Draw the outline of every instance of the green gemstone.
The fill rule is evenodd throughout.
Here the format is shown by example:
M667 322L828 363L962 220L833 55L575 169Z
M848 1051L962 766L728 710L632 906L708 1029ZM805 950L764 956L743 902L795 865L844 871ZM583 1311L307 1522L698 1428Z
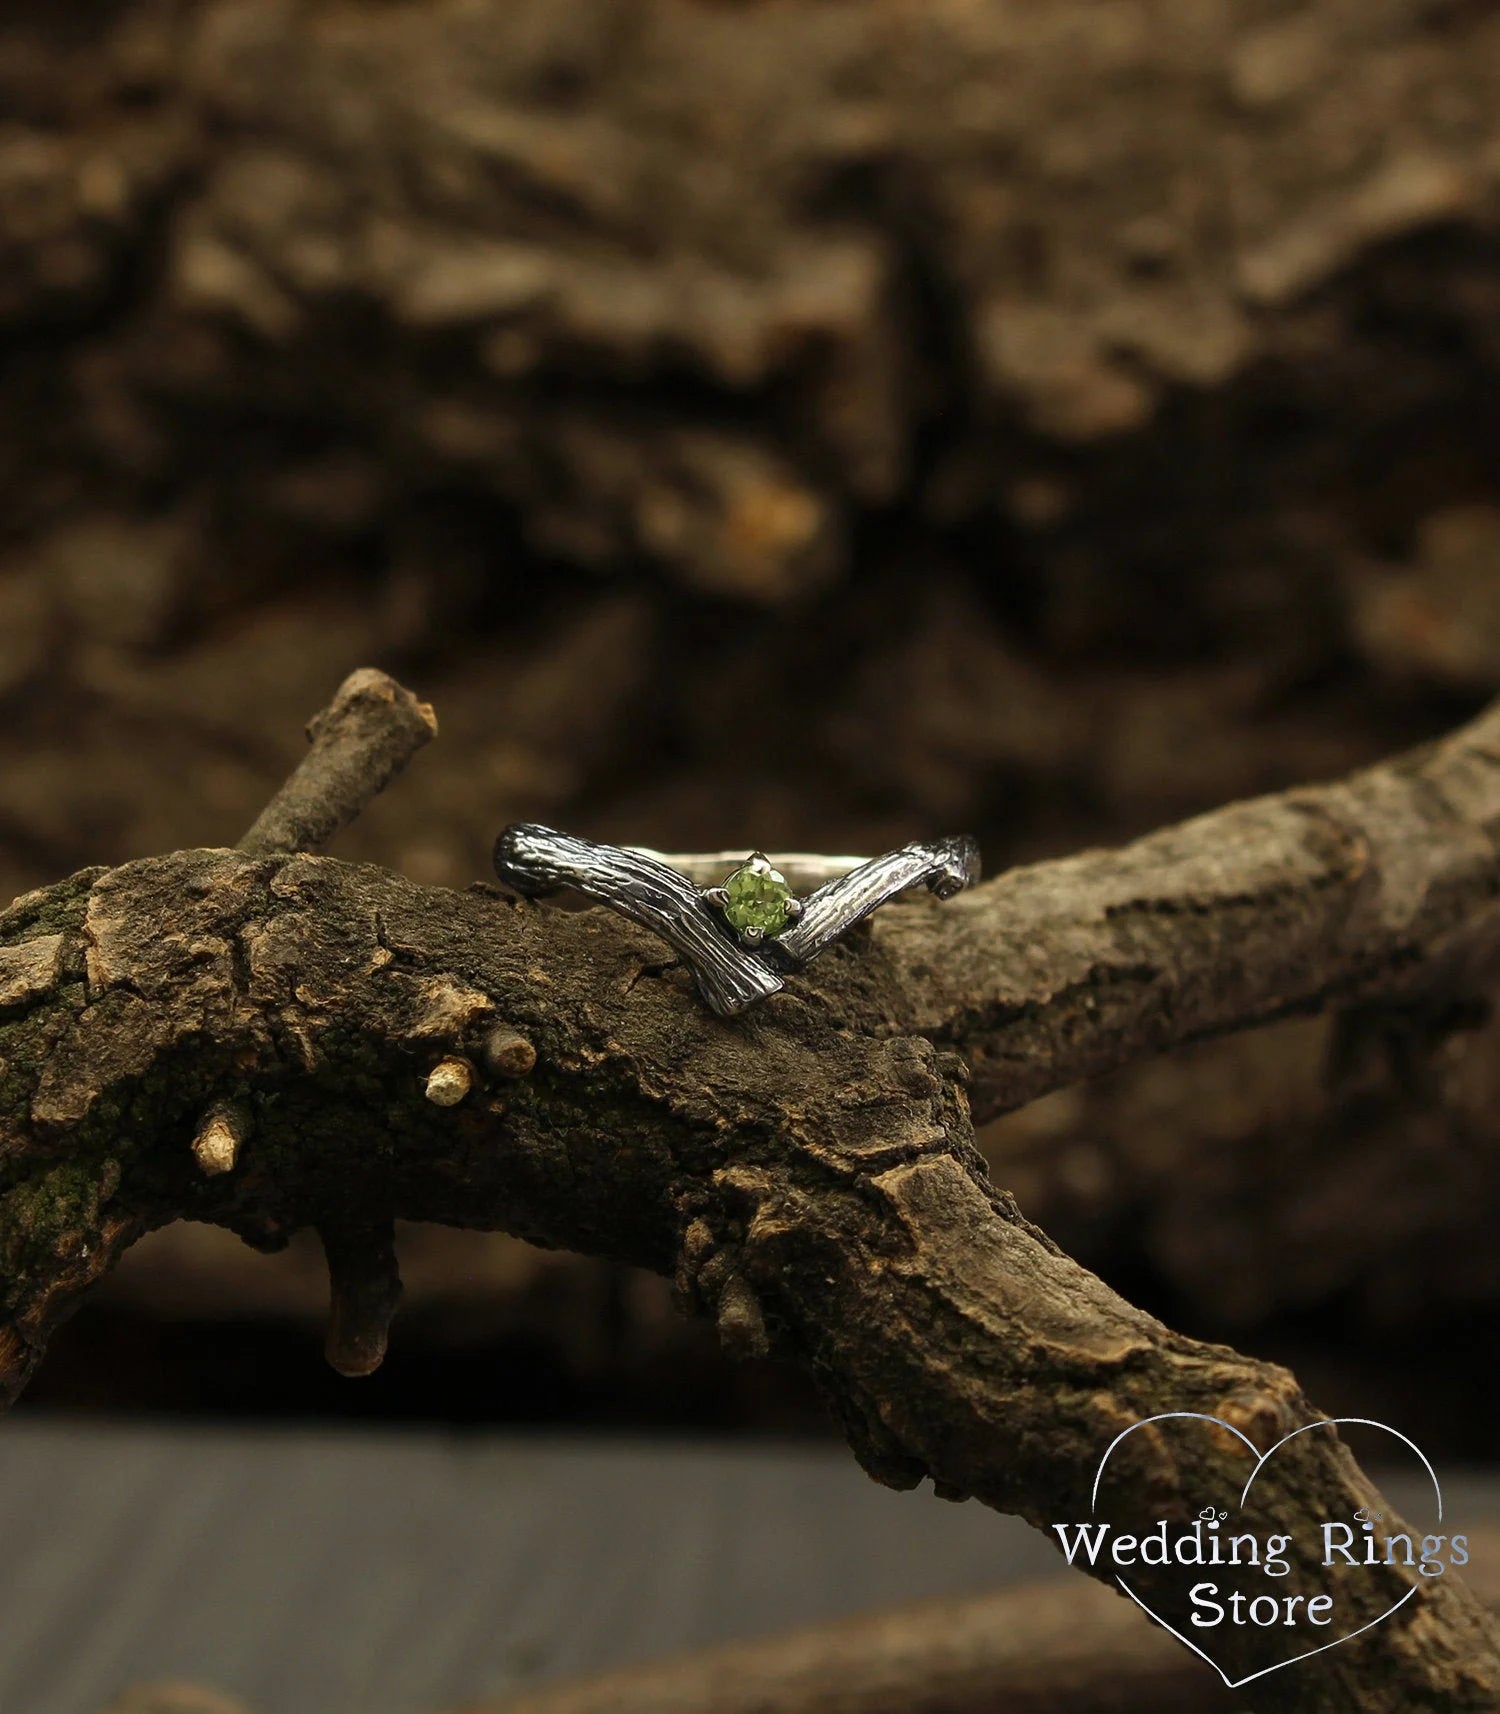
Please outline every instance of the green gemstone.
M758 928L768 935L777 935L787 924L792 893L781 873L768 866L749 864L732 873L723 885L726 896L724 916L733 928L742 933L747 929Z

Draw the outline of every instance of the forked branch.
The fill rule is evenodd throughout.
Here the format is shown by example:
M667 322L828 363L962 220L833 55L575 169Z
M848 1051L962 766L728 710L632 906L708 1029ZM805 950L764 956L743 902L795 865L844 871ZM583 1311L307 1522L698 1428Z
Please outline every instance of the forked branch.
M973 1143L966 1079L985 1114L1180 1040L1345 1001L1415 1006L1489 980L1500 887L1500 709L1443 743L1340 784L1234 806L1127 847L1010 872L951 903L893 907L738 1020L710 1017L650 934L606 912L561 913L482 888L459 895L313 856L194 850L77 876L18 901L0 919L0 1381L13 1398L61 1317L134 1235L176 1217L215 1221L270 1249L307 1224L322 1230L343 1284L336 1354L358 1369L376 1359L394 1288L381 1236L394 1216L493 1228L666 1272L736 1350L771 1350L812 1368L864 1466L883 1481L973 1496L1043 1527L1087 1518L1098 1456L1125 1425L1167 1410L1218 1416L1263 1448L1318 1415L1283 1369L1174 1335L1060 1253L988 1179ZM1263 1710L1491 1709L1500 1699L1496 1627L1460 1583L1392 1567L1349 1591L1343 1616L1350 1629L1414 1590L1399 1614L1342 1646L1258 1682ZM1384 1506L1331 1429L1297 1439L1257 1483L1261 1519L1294 1538L1303 1574L1320 1519ZM1185 1437L1134 1434L1117 1462L1154 1517L1183 1518L1244 1482L1244 1448L1219 1430ZM228 1171L204 1167L205 1120L228 1109L243 1119ZM1221 1664L1244 1675L1268 1664L1263 1633L1230 1639ZM1144 1569L1135 1587L1146 1601L1172 1599L1167 1576Z

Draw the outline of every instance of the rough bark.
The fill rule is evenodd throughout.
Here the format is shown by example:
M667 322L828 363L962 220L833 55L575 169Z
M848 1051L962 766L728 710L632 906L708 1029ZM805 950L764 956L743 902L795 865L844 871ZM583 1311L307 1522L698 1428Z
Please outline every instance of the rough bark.
M988 1179L973 1144L969 1107L988 1115L1174 1043L1326 1005L1416 1004L1467 990L1491 973L1500 881L1500 707L1449 740L1341 783L1231 807L1126 847L1010 872L958 900L893 906L767 1003L732 1023L706 1016L657 940L605 912L562 913L479 888L459 895L320 857L189 851L82 875L17 901L0 919L0 1166L1 1388L15 1396L59 1319L134 1235L174 1217L212 1220L267 1248L303 1225L322 1231L363 1352L390 1300L387 1246L348 1237L387 1232L394 1216L493 1228L674 1274L684 1301L711 1311L732 1351L774 1351L811 1367L863 1465L880 1481L977 1498L1043 1526L1087 1518L1096 1461L1123 1426L1165 1410L1211 1414L1266 1447L1317 1416L1285 1370L1172 1334L1060 1253ZM1351 1594L1344 1613L1370 1619L1415 1586L1403 1613L1344 1646L1265 1680L1265 1709L1489 1708L1500 1684L1493 1626L1460 1584L1391 1568ZM1292 1536L1298 1572L1309 1571L1317 1519L1385 1507L1331 1430L1295 1439L1258 1483L1260 1517ZM1157 1515L1186 1523L1209 1493L1235 1493L1243 1454L1229 1438L1153 1431L1121 1446L1121 1474ZM480 1067L497 1029L536 1048L529 1072L482 1075L457 1106L430 1100L428 1078L440 1060ZM250 1116L233 1171L205 1173L192 1144L226 1099ZM1244 1672L1267 1664L1254 1639L1233 1641L1223 1664ZM1170 1604L1171 1585L1142 1572L1142 1598Z

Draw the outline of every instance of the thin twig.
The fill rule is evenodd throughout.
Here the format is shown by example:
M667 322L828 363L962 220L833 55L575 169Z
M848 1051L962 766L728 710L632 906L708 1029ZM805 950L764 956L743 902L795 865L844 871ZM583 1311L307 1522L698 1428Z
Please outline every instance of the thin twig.
M329 706L309 723L308 735L311 748L239 843L238 849L248 855L266 855L318 850L355 819L437 732L434 710L378 669L359 669L345 680Z

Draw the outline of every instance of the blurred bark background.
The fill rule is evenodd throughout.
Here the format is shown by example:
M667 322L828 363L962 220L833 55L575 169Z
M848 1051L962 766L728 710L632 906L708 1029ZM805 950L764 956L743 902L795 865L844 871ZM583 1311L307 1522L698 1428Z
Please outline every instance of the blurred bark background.
M653 845L878 850L933 831L975 830L991 870L1358 765L1447 728L1500 687L1500 8L1481 0L191 0L187 0L13 1L0 39L0 898L89 863L234 840L299 753L301 723L352 667L376 660L439 706L443 738L335 849L440 884L481 878L497 828L518 817ZM1433 1456L1477 1455L1496 1383L1463 1358L1496 1332L1500 1029L1478 995L1455 1017L1294 1022L1179 1053L1012 1114L986 1135L997 1175L1072 1254L1181 1328L1289 1360L1324 1407L1380 1415L1389 1397ZM479 1234L407 1232L408 1306L386 1371L357 1390L317 1371L321 1258L252 1256L220 1233L178 1226L143 1244L55 1349L31 1400L803 1424L817 1411L790 1379L723 1366L708 1331L674 1322L659 1285Z

